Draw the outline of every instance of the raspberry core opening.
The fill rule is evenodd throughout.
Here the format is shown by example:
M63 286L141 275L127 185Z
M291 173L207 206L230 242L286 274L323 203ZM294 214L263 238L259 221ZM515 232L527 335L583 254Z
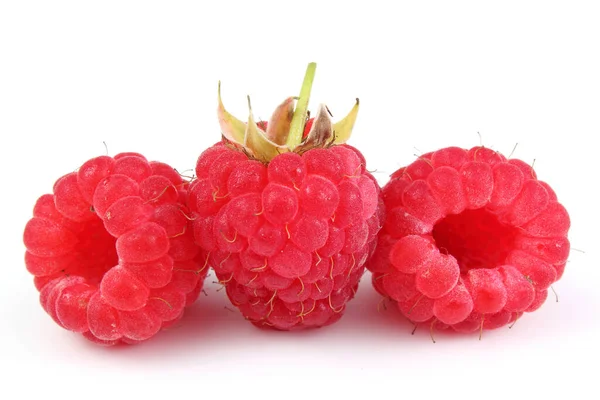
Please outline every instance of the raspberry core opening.
M463 274L472 269L479 268L491 269L503 264L509 253L513 248L514 241L518 234L517 228L501 223L495 214L484 208L472 210L466 210L458 214L452 214L445 217L434 226L433 236L438 247L442 252L446 252L456 258Z
M84 277L90 285L98 285L106 273L112 268L118 265L119 260L116 250L116 238L109 234L106 230L100 218L98 218L90 222L82 223L82 233L78 236L79 242L75 247L74 254L75 258L73 264L64 270L65 275L74 275Z

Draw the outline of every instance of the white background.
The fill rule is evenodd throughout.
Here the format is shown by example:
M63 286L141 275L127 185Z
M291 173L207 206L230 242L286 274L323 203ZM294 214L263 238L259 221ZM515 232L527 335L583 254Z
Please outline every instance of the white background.
M444 2L312 1L214 1L201 2L55 1L2 1L0 7L1 262L0 296L0 397L32 395L42 398L195 398L304 398L455 398L591 398L598 394L600 275L598 265L598 138L600 134L600 9L596 2L563 1ZM514 157L535 163L539 178L550 183L572 215L571 239L574 250L564 276L554 287L561 298L557 304L552 294L544 306L509 329L484 332L483 337L438 334L434 345L426 328L410 336L412 326L391 308L377 312L378 299L365 275L357 298L349 304L345 317L333 327L302 333L262 332L244 321L238 313L226 310L227 297L207 280L207 294L189 310L181 325L140 346L102 349L56 326L39 306L37 295L23 262L22 232L37 196L50 191L55 180L92 157L108 152L135 151L183 170L194 167L199 152L220 138L215 112L217 81L222 79L224 101L233 113L246 118L246 95L251 94L256 117L267 119L273 107L286 97L297 94L308 61L318 62L312 105L325 101L337 119L348 111L356 96L361 98L361 111L350 143L361 149L383 185L393 170L412 161L415 155L450 145L468 147L483 144L508 154L518 141Z

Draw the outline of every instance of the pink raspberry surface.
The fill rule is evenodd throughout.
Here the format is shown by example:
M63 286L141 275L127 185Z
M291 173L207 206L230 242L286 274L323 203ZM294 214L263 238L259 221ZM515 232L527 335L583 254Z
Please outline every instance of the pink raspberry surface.
M98 344L137 343L149 339L163 328L182 318L185 306L195 301L202 287L208 268L194 241L189 211L185 203L188 183L183 181L175 170L164 163L147 161L142 155L135 153L122 153L113 157L102 156L88 160L75 172L69 173L56 181L52 194L45 194L38 199L33 210L33 216L26 225L23 237L26 248L25 261L27 269L34 277L35 286L40 291L40 302L45 311L63 328L80 333L86 338Z
M469 150L449 147L425 155L406 167L397 170L382 190L386 210L386 219L378 238L378 247L366 266L372 273L372 282L377 292L397 303L403 315L414 323L429 323L444 329L449 327L459 332L470 332L501 327L515 321L525 313L535 311L544 303L549 286L561 278L570 250L567 234L570 227L569 215L547 183L538 180L533 168L518 159L507 159L499 153L483 147L475 147Z
M248 158L245 154L221 142L201 153L196 166L197 179L190 186L189 207L192 212L195 239L219 280L225 286L228 297L247 319L258 326L286 330L325 326L341 318L347 302L352 299L365 269L365 263L375 249L377 235L383 221L383 203L380 197L380 189L372 175L365 170L365 160L359 151L348 145L337 145L327 148L317 148L298 154L290 152L278 155L266 165Z

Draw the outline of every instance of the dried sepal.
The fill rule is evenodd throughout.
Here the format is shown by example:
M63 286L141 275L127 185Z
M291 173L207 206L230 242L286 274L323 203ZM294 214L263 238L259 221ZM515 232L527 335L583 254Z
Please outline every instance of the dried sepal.
M310 149L319 147L321 148L326 147L333 143L333 127L330 115L325 105L321 104L313 121L311 129L301 145L297 147L294 151L301 153Z
M318 109L316 117L311 120L311 127L305 138L304 134L309 113L308 105L316 68L316 63L309 63L307 67L299 97L290 97L283 101L276 109L268 122L256 123L252 114L250 99L248 99L249 111L248 123L242 122L226 111L222 102L219 81L218 101L219 99L218 116L224 142L242 151L250 157L266 163L270 161L279 154L290 151L301 153L313 148L325 148L335 144L343 144L349 139L357 117L360 100L356 99L356 103L346 117L334 124L331 120L329 111L326 106L322 105Z
M360 99L356 98L356 103L346 117L339 121L333 125L334 143L339 144L345 143L350 137L356 120L359 108L359 100Z
M257 160L267 163L276 156L287 151L287 147L276 144L269 140L266 136L266 132L259 128L254 119L251 107L250 98L248 97L249 116L247 124L245 124L246 130L243 145L251 154Z
M285 145L288 136L290 131L290 127L294 112L295 101L299 98L296 97L289 97L281 103L274 111L268 123L266 131L266 137L272 142L279 145Z
M219 81L218 88L218 117L222 135L231 142L240 144L240 145L244 143L244 139L246 128L246 124L229 113L224 107L221 96L221 84Z

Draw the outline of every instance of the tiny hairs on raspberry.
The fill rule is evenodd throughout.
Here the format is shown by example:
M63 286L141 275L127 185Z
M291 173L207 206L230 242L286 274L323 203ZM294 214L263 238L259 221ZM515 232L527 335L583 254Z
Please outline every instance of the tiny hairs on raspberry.
M425 324L433 336L434 329L470 333L514 325L520 317L540 309L553 285L563 275L570 250L570 217L549 184L539 180L531 165L481 146L465 149L450 146L423 155L410 164L395 171L382 189L368 169L364 155L348 143L360 108L357 98L346 116L333 123L328 107L322 103L311 114L307 108L317 64L308 64L299 96L283 99L268 121L255 121L249 97L247 118L238 119L225 109L218 84L218 121L221 133L215 144L199 153L192 177L181 175L173 167L132 152L96 157L84 162L78 170L57 178L51 193L40 196L24 229L25 265L39 293L41 308L60 326L100 345L139 344L179 322L187 308L199 298L208 271L214 271L217 283L244 318L257 327L285 331L324 327L338 322L355 296L365 271L370 270L373 289L417 327Z
M372 273L372 285L381 294L397 305L404 316L414 323L462 332L473 332L498 328L515 322L526 313L533 312L542 305L552 284L561 278L570 249L567 235L570 225L569 216L548 184L538 180L532 167L520 160L506 158L498 152L480 146L467 150L455 147L444 148L422 156L410 165L397 170L381 191L387 213L374 255L366 265Z
M144 342L182 317L185 307L194 302L200 292L208 270L203 255L194 243L192 221L183 216L190 214L185 199L189 185L168 165L158 162L149 162L142 155L135 153L122 153L114 157L102 156L86 161L79 169L58 179L52 193L41 196L34 205L33 216L25 226L23 239L26 247L25 262L28 271L34 276L42 307L61 327L81 334L92 342L104 345Z

